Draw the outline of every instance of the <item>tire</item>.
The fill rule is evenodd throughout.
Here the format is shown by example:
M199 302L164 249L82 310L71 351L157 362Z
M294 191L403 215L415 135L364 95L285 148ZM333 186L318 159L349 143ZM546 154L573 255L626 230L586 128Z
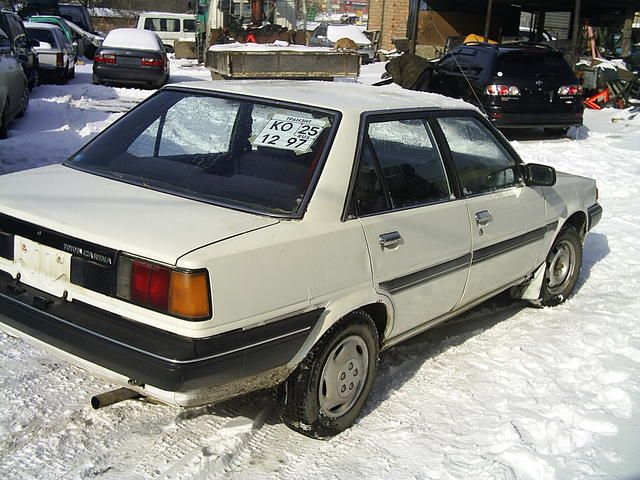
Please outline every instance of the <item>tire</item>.
M92 80L92 84L97 85L101 85L104 83L94 74L93 73Z
M68 83L68 72L66 69L62 72L58 72L56 79L56 83L63 85Z
M561 304L572 294L578 279L582 263L582 257L583 253L582 242L576 230L572 227L565 227L559 234L552 246L547 256L545 274L541 291L541 305L546 306L555 306Z
M28 84L26 84L23 93L23 100L22 107L20 111L17 116L17 118L20 118L24 116L28 109L29 103L29 93L30 93Z
M356 311L349 314L329 329L280 388L281 416L285 424L294 430L307 436L320 439L333 436L349 428L355 421L360 413L372 387L378 363L379 345L378 333L371 317L365 311Z

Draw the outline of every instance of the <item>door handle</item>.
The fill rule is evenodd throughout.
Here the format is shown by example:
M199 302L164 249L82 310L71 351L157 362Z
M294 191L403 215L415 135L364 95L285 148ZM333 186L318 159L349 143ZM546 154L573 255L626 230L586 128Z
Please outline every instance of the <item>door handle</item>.
M402 238L399 232L394 231L379 235L379 243L383 249L386 248L393 248L398 246L402 242Z
M476 212L475 217L477 225L487 225L488 223L493 221L492 215L491 215L490 211L486 210L482 210L484 211Z

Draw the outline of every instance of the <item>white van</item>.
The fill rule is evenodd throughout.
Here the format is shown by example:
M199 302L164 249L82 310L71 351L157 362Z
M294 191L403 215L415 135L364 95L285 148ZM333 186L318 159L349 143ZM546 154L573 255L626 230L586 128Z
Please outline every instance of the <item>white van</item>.
M197 25L196 22L196 16L192 14L183 14L160 12L146 12L139 15L137 29L143 29L153 31L158 35L169 52L174 52L174 45L176 40L190 40L195 42Z

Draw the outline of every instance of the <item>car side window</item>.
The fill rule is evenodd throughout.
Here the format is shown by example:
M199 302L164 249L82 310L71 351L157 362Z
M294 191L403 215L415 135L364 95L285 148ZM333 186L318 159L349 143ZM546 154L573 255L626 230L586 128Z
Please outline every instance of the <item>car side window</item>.
M451 194L444 166L425 120L419 119L371 122L368 127L354 191L359 214L369 214L390 209L399 209L428 204L449 199Z
M9 49L11 44L8 38L0 28L0 49Z
M183 31L188 33L192 32L196 32L196 20L186 19L183 22Z
M156 28L156 23L158 23L158 27L159 27L159 22L154 22L155 19L150 18L146 18L144 24L144 29L154 31L158 30L159 28Z
M508 154L491 133L479 120L471 117L440 117L438 122L447 140L460 181L462 190L465 195L475 195L515 186L521 184L521 178L515 160Z

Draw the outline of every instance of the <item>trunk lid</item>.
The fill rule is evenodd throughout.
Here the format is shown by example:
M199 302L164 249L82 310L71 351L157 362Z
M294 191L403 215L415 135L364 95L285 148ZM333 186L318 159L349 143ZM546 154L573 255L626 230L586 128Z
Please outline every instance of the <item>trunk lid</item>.
M238 211L183 198L79 171L58 165L0 176L0 213L76 239L115 250L124 251L168 264L175 264L181 256L203 246L278 223L278 219Z

